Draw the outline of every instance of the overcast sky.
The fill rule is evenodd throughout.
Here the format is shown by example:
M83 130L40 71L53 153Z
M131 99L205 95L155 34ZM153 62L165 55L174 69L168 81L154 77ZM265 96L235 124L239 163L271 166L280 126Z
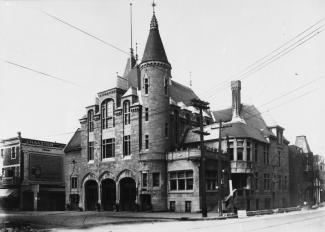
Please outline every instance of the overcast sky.
M325 144L323 139L325 112L325 32L316 33L324 27L325 21L320 21L325 15L325 0L272 0L268 1L256 0L239 1L231 0L163 0L157 0L156 11L160 32L168 58L172 66L172 78L179 82L189 86L191 72L193 88L203 100L209 101L213 110L217 110L229 107L231 102L230 80L242 79L242 102L256 105L270 124L277 124L285 128L285 136L293 144L297 135L306 135L312 150L316 153L324 154ZM79 120L85 113L85 107L94 103L97 93L115 86L117 72L122 74L126 63L127 55L50 17L46 13L50 14L84 30L125 51L129 51L130 43L130 33L129 0L72 0L48 1L0 1L0 96L0 139L16 136L17 131L21 131L23 137L62 142L67 143L75 130L80 126ZM152 11L151 0L133 0L133 38L138 44L138 51L140 60L147 39ZM283 44L284 52L275 57L271 63L265 63L265 67L248 75L240 75L252 64ZM3 62L5 60L16 63L68 81L64 82ZM286 43L295 36L296 40ZM303 32L313 25L309 31Z

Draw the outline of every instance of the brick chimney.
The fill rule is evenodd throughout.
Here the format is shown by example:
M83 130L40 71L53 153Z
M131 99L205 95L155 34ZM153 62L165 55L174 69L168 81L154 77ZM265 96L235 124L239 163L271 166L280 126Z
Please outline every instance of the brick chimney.
M231 81L232 99L232 122L243 122L245 123L243 119L241 117L241 106L242 108L241 99L241 82L238 80L234 80L236 81Z

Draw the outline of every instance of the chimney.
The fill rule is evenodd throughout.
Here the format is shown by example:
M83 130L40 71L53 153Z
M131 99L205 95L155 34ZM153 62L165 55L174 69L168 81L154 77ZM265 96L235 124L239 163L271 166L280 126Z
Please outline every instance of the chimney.
M234 81L231 81L232 99L232 122L236 122L241 121L239 122L244 122L244 121L241 117L240 113L241 109L241 82L238 80Z

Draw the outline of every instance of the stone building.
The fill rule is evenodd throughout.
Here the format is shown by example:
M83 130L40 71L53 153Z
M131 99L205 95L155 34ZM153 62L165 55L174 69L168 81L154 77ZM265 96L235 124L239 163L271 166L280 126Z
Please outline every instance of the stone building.
M314 200L314 188L313 181L314 183L313 160L313 154L309 146L306 136L297 136L296 138L295 145L289 145L289 159L290 181L290 203L292 206L303 205L304 202L307 202L309 204L313 204Z
M288 146L289 142L284 138L283 133L284 129L278 125L267 125L260 113L253 105L245 105L241 103L241 81L231 81L232 101L232 107L223 110L213 111L213 119L215 123L205 126L203 129L211 135L205 136L205 143L207 147L217 148L220 140L223 152L228 154L230 160L231 174L230 178L232 183L233 196L235 207L239 209L253 210L285 207L289 205L289 167ZM185 145L190 146L199 142L198 135L191 130L185 140ZM221 141L219 138L219 122L221 121L224 127L221 132Z
M0 163L2 170L0 182L0 200L1 208L9 209L32 210L65 210L65 193L63 177L63 150L65 144L56 143L25 138L24 139L19 132L18 136L0 141L1 158Z
M66 187L66 201L71 209L80 208L84 210L131 210L135 209L161 211L165 210L180 211L200 211L198 188L199 173L197 160L199 155L197 147L181 151L182 145L189 130L198 126L200 121L199 110L191 105L191 99L198 98L196 94L189 88L172 80L171 65L167 58L159 32L155 12L151 20L149 34L142 59L140 63L135 59L131 48L131 55L127 62L124 75L117 77L116 87L98 93L94 105L86 107L86 115L80 119L81 128L77 130L65 148L64 172ZM210 124L213 120L210 111L204 111L204 124ZM216 150L209 151L212 160L217 160ZM214 166L214 173L210 181L212 186L216 179ZM215 199L213 205L217 204Z

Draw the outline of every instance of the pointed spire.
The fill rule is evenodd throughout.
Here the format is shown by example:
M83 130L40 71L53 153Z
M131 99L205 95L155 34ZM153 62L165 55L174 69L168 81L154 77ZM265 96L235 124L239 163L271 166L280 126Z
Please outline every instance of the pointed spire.
M149 61L160 61L169 64L164 48L160 35L158 27L158 24L155 13L155 7L156 5L154 1L152 4L153 9L153 13L150 25L150 30L149 34L145 48L142 60L142 63Z

